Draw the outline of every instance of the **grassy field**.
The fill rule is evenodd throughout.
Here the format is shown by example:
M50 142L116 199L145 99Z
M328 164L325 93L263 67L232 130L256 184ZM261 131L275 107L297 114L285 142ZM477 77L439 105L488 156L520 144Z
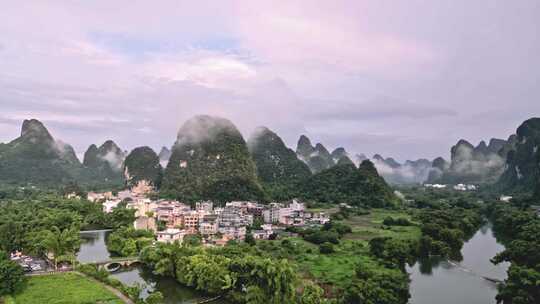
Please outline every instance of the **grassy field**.
M357 216L353 216L343 222L352 227L353 232L343 237L348 240L368 241L375 237L390 237L402 239L416 239L420 238L421 233L419 228L416 226L397 226L387 227L383 229L382 224L383 220L387 217L400 218L406 218L411 221L411 215L403 211L386 210L378 209L370 210L370 215Z
M28 286L21 294L5 299L6 304L83 304L95 303L106 304L120 304L124 303L102 285L90 279L74 273L67 273L65 274L59 274L30 277L28 282Z
M345 286L352 279L355 274L355 266L359 263L369 264L375 262L369 255L368 241L374 237L385 236L401 239L416 239L420 238L421 234L419 227L415 226L400 227L396 226L390 227L383 227L382 223L385 218L389 216L396 218L406 218L411 220L411 216L403 211L396 211L375 209L370 211L370 215L357 216L353 216L343 221L352 227L353 232L345 235L343 239L339 245L335 246L336 252L331 254L323 255L318 253L315 248L312 253L306 253L299 256L296 260L305 276L310 277L323 284L339 288ZM316 247L315 245L305 242L305 246L311 246Z

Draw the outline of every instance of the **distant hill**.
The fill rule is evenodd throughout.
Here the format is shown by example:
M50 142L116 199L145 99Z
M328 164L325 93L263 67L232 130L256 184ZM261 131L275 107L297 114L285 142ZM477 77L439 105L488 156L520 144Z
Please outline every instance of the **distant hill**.
M233 123L223 118L201 115L188 120L179 130L177 140L173 147L171 157L165 171L161 190L163 194L187 201L193 201L205 199L223 202L234 200L264 199L264 193L257 177L256 166L251 158L245 141Z
M133 149L126 158L124 164L124 174L127 187L131 187L136 186L139 181L145 181L156 188L159 188L161 184L162 174L162 169L158 155L149 147L146 146L140 147Z
M531 118L520 125L517 129L513 144L514 148L507 152L507 158L505 164L505 169L498 182L498 186L506 191L521 192L525 192L529 193L534 192L540 197L540 118Z
M298 141L297 146L296 152L299 159L305 162L313 173L317 173L323 170L330 168L336 164L332 156L326 148L321 143L317 143L314 148L312 145L310 140L306 135L301 135Z
M281 138L275 133L265 127L259 127L253 133L248 140L248 148L255 163L257 170L257 174L265 189L273 199L288 199L296 186L301 181L311 176L311 172L307 164L298 159L296 153L287 147Z
M315 174L302 183L300 189L301 197L305 199L334 204L345 203L357 206L382 207L386 207L394 205L396 200L392 190L381 176L380 177L373 163L368 160L364 160L360 165L358 169L354 164L346 164L338 165Z
M81 164L71 146L53 138L45 126L39 121L35 119L30 119L23 122L20 137L14 140L9 143L0 145L0 183L11 184L58 185L81 179L83 173Z
M462 139L455 145L451 149L451 159L449 164L438 179L431 181L436 182L450 184L464 183L487 184L496 182L504 171L506 151L511 144L510 142L500 139L491 139L489 146L482 140L476 147L467 141Z
M123 184L123 175L122 168L125 156L124 152L121 150L115 142L111 140L106 140L99 148L93 144L88 148L84 155L83 165L86 169L86 174L92 177L92 179L104 184L113 184L119 186Z

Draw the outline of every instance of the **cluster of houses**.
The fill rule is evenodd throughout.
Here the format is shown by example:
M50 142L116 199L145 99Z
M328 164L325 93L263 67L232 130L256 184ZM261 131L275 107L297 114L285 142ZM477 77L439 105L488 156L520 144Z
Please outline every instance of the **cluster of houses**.
M453 185L452 188L457 191L475 191L479 188L475 185L471 184L464 184L460 183L460 184ZM425 184L423 185L425 188L442 189L447 189L449 185L445 184Z
M223 245L232 240L244 240L249 229L254 239L268 239L277 234L284 233L286 226L306 226L323 225L330 220L328 215L322 212L310 212L306 209L304 204L295 200L285 203L273 203L266 205L249 201L237 201L229 202L222 206L216 206L210 201L202 201L192 205L173 200L153 200L147 197L145 191L137 191L133 189L120 192L115 195L111 192L99 193L88 193L88 200L98 203L102 203L104 212L112 212L121 202L125 202L127 208L135 209L136 220L133 227L137 228L155 231L157 242L182 242L187 235L200 235L205 244L216 245Z

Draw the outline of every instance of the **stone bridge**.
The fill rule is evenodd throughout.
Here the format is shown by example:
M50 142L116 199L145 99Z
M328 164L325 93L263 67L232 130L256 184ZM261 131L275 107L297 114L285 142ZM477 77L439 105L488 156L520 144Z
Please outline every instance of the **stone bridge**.
M111 258L106 260L90 262L86 264L94 264L100 267L102 267L110 271L112 270L110 269L117 270L122 267L129 267L140 263L140 261L138 257L124 257L122 258Z

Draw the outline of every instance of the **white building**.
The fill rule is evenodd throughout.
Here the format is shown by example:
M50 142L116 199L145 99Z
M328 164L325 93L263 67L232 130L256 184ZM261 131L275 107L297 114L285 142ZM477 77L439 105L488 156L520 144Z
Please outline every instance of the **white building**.
M158 231L156 234L158 243L159 242L172 243L176 241L180 242L181 243L182 242L185 235L186 235L185 231L178 229L173 228L169 228L163 231Z
M113 211L114 207L115 209L121 201L120 199L115 199L111 200L107 200L102 204L103 208L103 210L105 213L109 213Z

